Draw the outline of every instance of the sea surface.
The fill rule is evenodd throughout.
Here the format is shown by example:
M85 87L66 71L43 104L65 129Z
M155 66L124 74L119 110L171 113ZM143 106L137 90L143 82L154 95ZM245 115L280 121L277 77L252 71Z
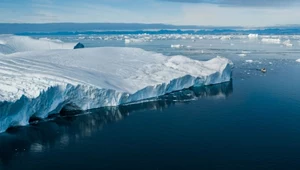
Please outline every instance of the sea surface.
M117 107L100 108L82 112L64 112L59 116L40 121L32 121L30 126L12 128L0 135L0 169L18 170L23 169L37 170L70 169L229 169L300 169L300 63L295 61L300 58L300 36L294 35L261 35L257 38L249 38L248 34L242 35L208 35L174 34L132 34L124 35L106 34L44 35L31 34L33 38L45 38L54 39L66 42L81 42L88 48L105 46L124 47L136 47L169 55L184 55L197 60L207 60L217 56L227 57L233 61L234 65L232 81L217 85L192 88L166 95L157 100ZM261 73L260 68L267 68L267 73ZM132 42L125 43L123 39L132 39ZM279 43L273 39L280 39Z

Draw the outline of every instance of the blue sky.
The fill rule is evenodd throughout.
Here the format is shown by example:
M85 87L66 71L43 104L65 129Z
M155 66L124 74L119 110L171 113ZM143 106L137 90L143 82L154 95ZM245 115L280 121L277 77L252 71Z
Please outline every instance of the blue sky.
M200 25L223 26L263 26L293 24L300 24L300 0L80 0L0 0L0 23L35 23L58 22L97 22L140 23L160 23L182 25Z

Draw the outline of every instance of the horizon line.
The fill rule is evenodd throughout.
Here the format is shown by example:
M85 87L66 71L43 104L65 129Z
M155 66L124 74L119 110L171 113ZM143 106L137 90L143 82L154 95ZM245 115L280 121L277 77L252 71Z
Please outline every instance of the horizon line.
M121 23L123 22L34 22L30 23L12 22L0 22L0 25L6 24L9 25L17 24L19 25L23 24L24 25L38 25L57 24L83 24L81 25L88 24L109 24L113 25L114 24L133 25L145 25L143 26L152 25L168 26L173 27L188 27L201 28L210 27L229 28L257 28L276 27L292 27L292 26L296 27L300 27L300 24L279 24L275 25L257 26L240 26L236 25L228 26L207 25L184 25L179 24L179 25L174 24L160 23L146 23L130 22L126 23L128 22Z

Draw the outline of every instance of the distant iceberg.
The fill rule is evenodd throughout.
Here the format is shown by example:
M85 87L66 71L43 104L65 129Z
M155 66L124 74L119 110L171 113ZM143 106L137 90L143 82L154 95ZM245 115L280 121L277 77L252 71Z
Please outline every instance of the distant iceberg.
M283 42L283 46L284 45L288 47L292 47L293 45L290 40L287 40Z
M63 49L55 50L41 50L21 52L10 54L0 54L0 133L12 126L27 125L31 118L45 118L52 114L59 113L65 106L71 106L78 109L85 110L107 106L116 106L144 100L156 98L165 94L194 86L201 86L221 83L230 81L232 69L232 62L225 58L217 57L208 61L196 61L183 56L165 56L161 54L150 52L137 48L105 47L100 48L87 48L79 50L67 50Z
M249 34L248 37L250 39L258 39L258 36L260 35L256 34Z
M179 48L177 49L181 48L184 48L184 45L179 44L175 44L170 46L172 47L170 48Z
M136 43L142 43L146 41L143 39L136 39L130 38L132 39L126 39L124 40L125 44Z

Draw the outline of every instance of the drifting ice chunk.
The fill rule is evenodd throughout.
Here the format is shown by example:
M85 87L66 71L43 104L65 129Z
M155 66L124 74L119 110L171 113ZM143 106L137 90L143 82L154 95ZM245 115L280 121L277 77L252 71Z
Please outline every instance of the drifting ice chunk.
M258 34L249 34L248 37L250 39L257 39L258 38Z
M242 57L246 57L248 55L243 53L242 54L238 54L238 56Z
M227 36L223 36L219 39L222 40L224 41L225 40L230 40L231 38L231 36L229 35Z
M300 59L297 59L296 62L300 62Z
M142 39L125 39L125 44L134 43L141 43L145 41Z
M293 45L290 40L287 40L283 42L283 46L284 45L288 47L292 47Z
M249 63L253 63L253 60L247 60L244 62Z
M268 38L264 38L261 40L263 43L270 44L280 44L281 42L281 40L279 39Z
M106 106L114 106L158 97L171 92L184 89L193 86L200 86L220 83L230 81L232 64L228 59L219 57L204 62L193 60L183 56L176 56L170 57L136 48L102 47L104 48L87 48L80 50L59 50L37 51L9 54L0 56L0 104L0 132L4 131L11 126L20 125L26 125L31 117L46 118L49 114L58 113L65 105L71 105L77 108L84 110Z
M185 45L177 44L175 45L171 45L171 48L183 48L184 46Z

